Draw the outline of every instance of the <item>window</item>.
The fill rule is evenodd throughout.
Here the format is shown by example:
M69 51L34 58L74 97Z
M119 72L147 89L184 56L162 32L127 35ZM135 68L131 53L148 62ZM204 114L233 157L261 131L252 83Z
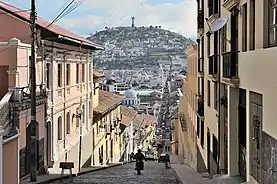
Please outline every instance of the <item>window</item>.
M248 51L247 50L247 3L245 3L242 7L242 52Z
M222 40L221 45L222 49L221 47L222 50L222 53L226 52L227 48L227 25L229 24L225 24L225 27L224 25L221 31Z
M217 150L218 146L218 142L216 137L213 133L213 157L216 162L217 160L217 152L218 148Z
M210 82L208 79L207 84L207 105L210 106Z
M208 0L208 10L209 16L214 15L212 14L217 14L218 12L218 0Z
M58 87L61 87L62 83L62 64L58 64Z
M62 118L60 115L58 118L58 140L62 140Z
M66 64L66 85L70 85L70 64Z
M89 71L88 71L89 73L88 77L89 75L89 83L91 80L92 76L91 75L91 71L92 69L90 64L88 64Z
M85 82L85 64L82 64L82 82Z
M250 31L249 29L250 33L249 35L250 37L249 43L250 42L249 48L250 50L254 50L255 48L255 1L257 0L251 0L250 3Z
M79 81L80 83L79 78L80 73L79 68L79 64L76 64L76 82L78 85Z
M201 117L197 116L197 128L196 126L197 130L197 136L199 139L200 129L200 118Z
M197 89L198 94L196 95L200 95L200 90L201 92L200 83L201 85L200 81L201 83L200 77L197 78L198 82L197 80L198 91Z
M82 117L82 123L84 124L85 123L86 113L85 105L83 105L82 108L83 112Z
M93 118L92 117L92 106L90 101L89 103L89 119Z
M218 83L216 82L214 82L214 109L217 110L218 106Z
M47 89L50 89L50 63L46 63L46 85Z
M94 95L96 95L96 83L94 81L93 86L93 91L94 89L93 94Z
M204 129L205 125L204 127L204 121L200 120L201 122L201 128L200 132L201 134L200 143L202 148L204 149Z
M79 128L80 124L80 119L78 118L76 118L76 128Z
M201 45L201 58L204 58L204 36L201 37L201 43L200 41Z
M211 33L209 32L206 33L207 37L207 55L210 56L210 37Z
M67 112L66 119L67 125L66 123L67 128L66 126L67 130L67 134L70 134L71 130L70 127L71 129L70 118L70 112Z
M269 46L276 46L277 44L276 34L277 28L277 11L276 13L277 9L277 1L275 0L270 0L268 1L269 11L269 28L268 32L269 30L268 36L269 34Z

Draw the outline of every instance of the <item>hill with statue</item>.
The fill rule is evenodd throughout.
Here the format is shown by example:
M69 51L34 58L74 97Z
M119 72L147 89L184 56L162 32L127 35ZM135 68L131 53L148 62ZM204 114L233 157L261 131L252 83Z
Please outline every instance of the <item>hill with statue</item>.
M177 33L166 30L161 28L161 26L137 27L133 25L129 27L115 27L111 28L107 27L103 30L91 35L88 39L99 44L103 45L106 49L104 51L96 52L94 57L95 67L99 69L130 69L145 68L149 66L157 65L161 62L165 61L169 61L186 62L185 48L190 45L195 43L191 40Z

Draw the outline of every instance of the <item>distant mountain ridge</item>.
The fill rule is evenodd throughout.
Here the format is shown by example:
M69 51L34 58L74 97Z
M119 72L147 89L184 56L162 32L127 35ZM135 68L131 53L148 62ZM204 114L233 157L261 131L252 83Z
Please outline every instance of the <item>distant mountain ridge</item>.
M122 27L108 28L88 37L88 39L104 46L105 50L99 53L95 54L94 60L96 68L105 69L127 69L142 68L144 67L158 65L159 61L174 60L185 61L186 58L185 53L185 48L190 45L195 43L193 41L177 33L162 29L159 27L152 27Z

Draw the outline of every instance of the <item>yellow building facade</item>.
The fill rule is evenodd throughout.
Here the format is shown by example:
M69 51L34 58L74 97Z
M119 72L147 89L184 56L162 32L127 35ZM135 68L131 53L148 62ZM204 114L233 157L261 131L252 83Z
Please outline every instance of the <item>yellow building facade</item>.
M111 93L99 90L97 87L96 91L96 98L100 100L96 100L94 106L95 106L94 110L93 125L93 154L92 165L106 165L110 163L114 163L119 162L122 158L124 152L125 142L125 136L122 132L124 131L121 128L121 121L122 117L121 112L121 104L124 97ZM95 80L95 85L98 86L100 83Z

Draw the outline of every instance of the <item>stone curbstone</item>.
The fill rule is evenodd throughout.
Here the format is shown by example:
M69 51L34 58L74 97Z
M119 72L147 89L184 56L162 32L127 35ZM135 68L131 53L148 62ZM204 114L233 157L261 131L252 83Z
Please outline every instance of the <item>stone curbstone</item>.
M184 184L179 176L173 167L170 168L173 170L173 173L175 177L178 182L178 184Z
M90 173L97 171L103 170L105 169L112 168L118 166L119 166L130 163L132 162L123 162L121 163L113 164L113 165L105 167L101 167L85 171L82 171L77 174L72 174L72 178L74 178L74 177ZM35 182L32 184L48 184L52 182L59 181L61 181L61 177L56 177L58 178L53 178L43 181L39 182ZM70 175L66 175L62 178L65 179L69 179L70 177Z

